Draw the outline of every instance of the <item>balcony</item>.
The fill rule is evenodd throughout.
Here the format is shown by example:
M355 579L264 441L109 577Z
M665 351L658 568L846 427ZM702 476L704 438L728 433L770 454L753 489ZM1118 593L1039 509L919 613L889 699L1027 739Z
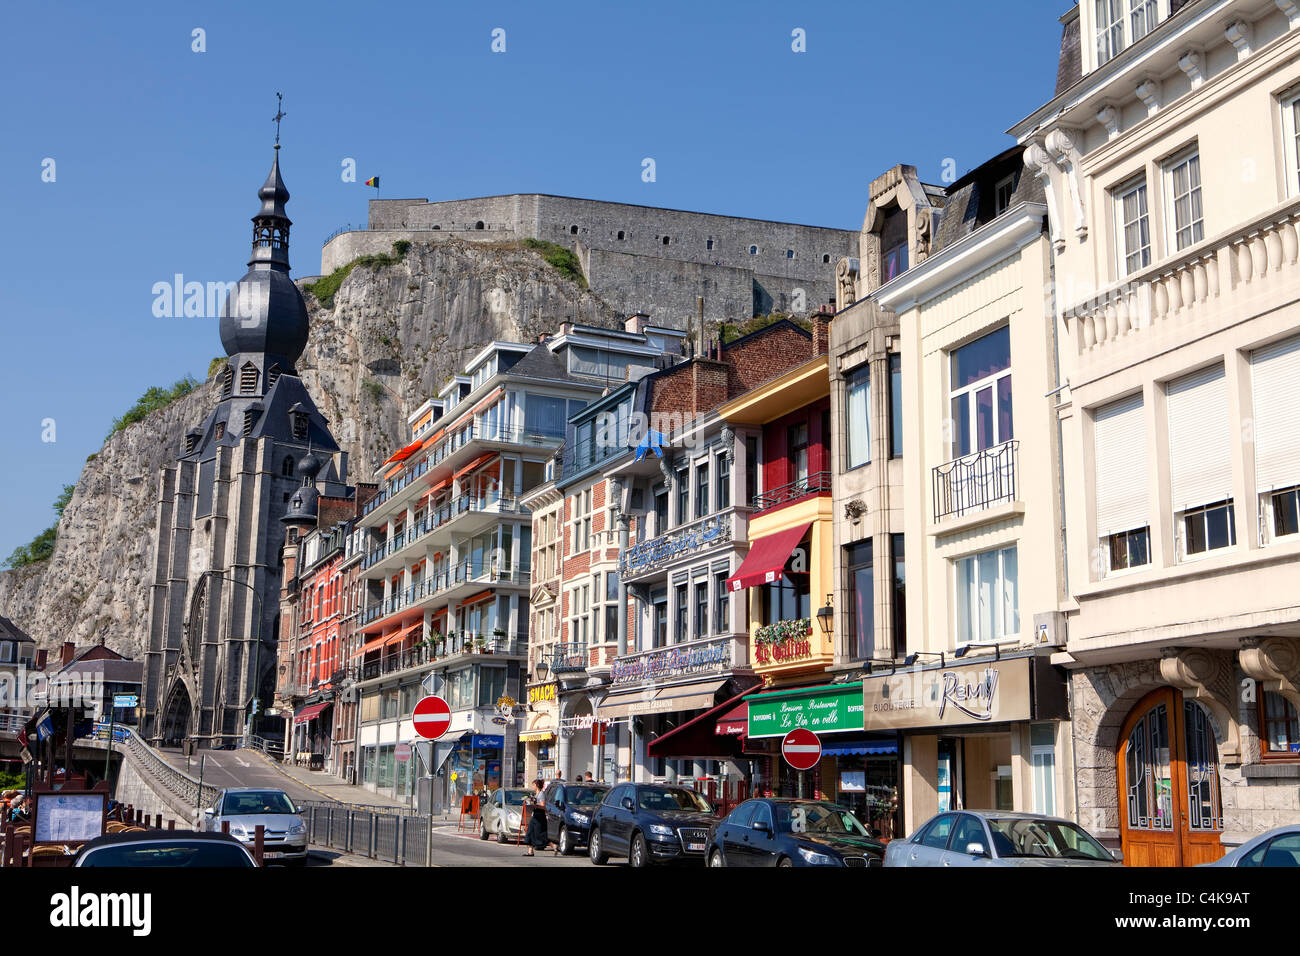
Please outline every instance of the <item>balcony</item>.
M831 493L831 474L828 470L811 474L805 477L770 490L753 498L753 505L755 512L759 512L793 502L810 496Z
M1290 200L1262 218L1191 247L1170 260L1153 264L1062 312L1084 364L1130 361L1124 354L1125 343L1142 344L1147 351L1182 341L1194 331L1199 334L1239 319L1231 303L1249 301L1251 314L1260 314L1294 300L1300 244L1300 202Z
M571 675L585 672L589 664L588 645L584 643L566 643L554 645L549 662L552 673L559 675Z
M530 577L528 563L504 567L487 562L465 561L434 575L425 581L412 585L383 601L364 608L359 612L359 626L363 632L378 630L372 625L392 615L421 606L427 602L432 606L450 603L459 597L485 586L500 585L528 586Z
M442 663L448 665L455 663L456 658L472 655L496 655L525 657L528 636L517 634L512 637L489 635L458 634L454 637L434 638L409 649L361 664L357 680L366 681L411 669Z
M933 468L932 473L933 512L935 522L963 516L985 510L1001 503L1010 503L1017 500L1017 477L1018 441L1012 440Z
M504 426L478 422L472 422L454 430L431 448L409 468L387 483L380 492L362 510L362 524L372 527L380 523L387 512L386 505L399 498L415 479L440 466L448 471L472 458L475 453L488 451L495 447L552 448L560 445L562 438L527 431L521 426Z
M458 530L470 535L494 523L498 517L529 514L514 495L497 494L484 496L462 495L444 504L406 530L367 553L362 562L362 572L374 570L376 576L383 577L389 572L400 569L406 562L401 553L416 543L428 539L427 543L442 547L450 543L451 525L463 516L472 515L477 517L465 521Z
M690 557L717 546L731 542L734 538L737 517L733 510L708 516L672 530L626 550L620 558L620 574L625 579L631 581L651 575L681 558Z

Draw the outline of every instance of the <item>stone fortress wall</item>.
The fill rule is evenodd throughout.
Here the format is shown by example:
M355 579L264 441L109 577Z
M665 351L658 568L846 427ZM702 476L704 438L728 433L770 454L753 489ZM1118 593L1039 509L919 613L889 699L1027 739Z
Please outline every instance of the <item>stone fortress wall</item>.
M835 267L840 259L858 255L858 231L740 218L619 203L531 194L433 202L423 199L371 200L367 230L336 234L323 246L321 272L325 275L361 255L387 252L395 240L436 241L440 234L476 241L518 241L528 237L548 241L573 249L593 290L621 313L647 312L655 323L681 329L697 315L698 297L703 296L705 316L709 321L735 321L770 312L805 313L835 299Z

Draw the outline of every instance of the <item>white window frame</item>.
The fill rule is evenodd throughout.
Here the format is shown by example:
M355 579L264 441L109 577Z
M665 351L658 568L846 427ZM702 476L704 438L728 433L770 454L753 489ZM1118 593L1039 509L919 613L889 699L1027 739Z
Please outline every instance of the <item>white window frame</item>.
M1014 173L998 181L994 187L994 211L996 216L1010 208L1016 185L1016 178ZM1005 187L1006 193L1005 201L1001 198Z
M851 470L869 464L871 460L871 375L869 365L865 363L848 372L844 377L845 461L845 470ZM852 438L854 429L853 412L853 396L855 388L855 380L860 378L866 399L864 415L863 430L865 434L863 449L858 449Z
M1175 530L1178 559L1180 563L1189 563L1207 559L1221 554L1235 552L1240 544L1236 531L1237 503L1232 497L1185 509L1175 513L1176 526ZM1199 512L1202 516L1210 510L1216 510L1226 507L1231 512L1227 527L1230 540L1227 545L1217 548L1209 548L1193 553L1188 551L1187 519Z
M1111 190L1114 217L1117 276L1121 278L1141 271L1150 266L1153 260L1152 248L1154 240L1151 228L1150 194L1145 171L1121 183ZM1124 199L1138 190L1142 191L1145 209L1141 218L1146 220L1147 241L1145 247L1141 246L1133 253L1128 248L1126 238L1126 221L1124 211ZM1130 269L1127 262L1131 253L1141 256L1142 247L1146 249L1146 262L1139 262L1134 268Z
M1280 542L1293 542L1300 538L1300 530L1279 535L1275 531L1275 496L1289 494L1300 490L1300 485L1294 486L1267 490L1259 492L1260 506L1260 539L1261 546Z
M1007 641L1015 639L1021 632L1018 544L1013 542L1003 546L963 556L952 560L953 586L953 623L958 645L971 642ZM999 593L995 634L977 633L978 618L972 620L967 628L962 620L960 592L963 586L962 564L975 561L988 554L995 555L997 567L995 581ZM1014 580L1014 621L1005 620L1008 605L1006 561L1007 552L1016 552L1016 576ZM971 593L967 597L967 607L974 609L979 607L979 580L977 572L970 580Z
M1011 429L1012 435L1001 435L999 428L1000 415L999 396L999 385L1002 379L1012 379L1013 362L1010 353L1010 338L1008 332L1008 363L1006 367L961 387L952 387L954 365L957 353L963 349L1003 330L1001 326L989 330L961 345L953 347L946 353L949 379L948 412L952 415L954 401L963 394L969 395L966 409L968 433L971 438L971 448L959 454L957 448L957 428L953 428L949 452L950 460L972 456L984 451L997 448L1014 438L1014 422L1015 394L1013 380ZM978 393L987 388L992 390L994 440L985 448L978 448L978 413L976 397Z
M1300 126L1297 122L1296 114L1300 107L1300 86L1290 90L1280 98L1283 139L1284 167L1286 172L1286 181L1283 196L1292 197L1300 194Z
M1149 34L1168 16L1168 0L1094 0L1091 8L1094 60L1094 68L1100 67ZM1138 35L1135 21L1139 13L1143 14L1145 30ZM1106 23L1103 31L1101 19L1104 15ZM1106 38L1103 53L1103 33ZM1150 9L1151 17L1144 16ZM1118 29L1118 40L1113 34Z
M1162 165L1165 241L1166 255L1174 255L1203 241L1205 236L1204 205L1203 189L1204 181L1200 166L1198 145L1194 144L1170 157ZM1179 197L1175 193L1174 179L1175 171L1195 161L1196 183L1187 193L1190 213L1192 196L1198 196L1201 200L1201 218L1190 221L1187 227L1190 233L1189 242L1180 245L1176 206Z

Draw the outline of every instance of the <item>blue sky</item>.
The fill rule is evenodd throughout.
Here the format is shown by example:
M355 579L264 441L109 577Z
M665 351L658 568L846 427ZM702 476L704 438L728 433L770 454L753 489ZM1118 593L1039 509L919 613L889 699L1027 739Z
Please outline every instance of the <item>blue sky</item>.
M262 3L96 2L27 5L0 33L0 136L0 356L1 559L53 521L52 502L144 389L190 374L200 379L221 350L214 320L154 317L152 286L181 272L189 281L232 281L244 273L257 190L270 165L276 90L285 93L282 168L291 196L293 275L316 274L322 240L342 225L366 221L367 176L381 175L382 196L440 199L532 191L849 228L860 226L869 181L897 162L911 163L929 181L940 182L945 158L963 172L1011 144L1003 130L1051 97L1065 0L905 3L861 2L521 2ZM640 179L645 156L656 160L656 183ZM342 182L342 161L356 160L357 182ZM806 53L791 51L794 29L806 31ZM505 53L490 50L495 28L505 29ZM194 29L205 30L205 52L192 51ZM42 441L44 419L55 420L55 442ZM41 181L44 160L54 159L54 182Z

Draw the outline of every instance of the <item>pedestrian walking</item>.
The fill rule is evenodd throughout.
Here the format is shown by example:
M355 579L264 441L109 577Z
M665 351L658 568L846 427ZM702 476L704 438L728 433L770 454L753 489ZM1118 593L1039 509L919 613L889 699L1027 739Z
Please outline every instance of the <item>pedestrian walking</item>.
M524 855L530 857L535 856L535 849L545 849L547 842L543 796L544 782L540 779L535 779L533 783L533 792L530 796L530 813L524 842L528 848Z

